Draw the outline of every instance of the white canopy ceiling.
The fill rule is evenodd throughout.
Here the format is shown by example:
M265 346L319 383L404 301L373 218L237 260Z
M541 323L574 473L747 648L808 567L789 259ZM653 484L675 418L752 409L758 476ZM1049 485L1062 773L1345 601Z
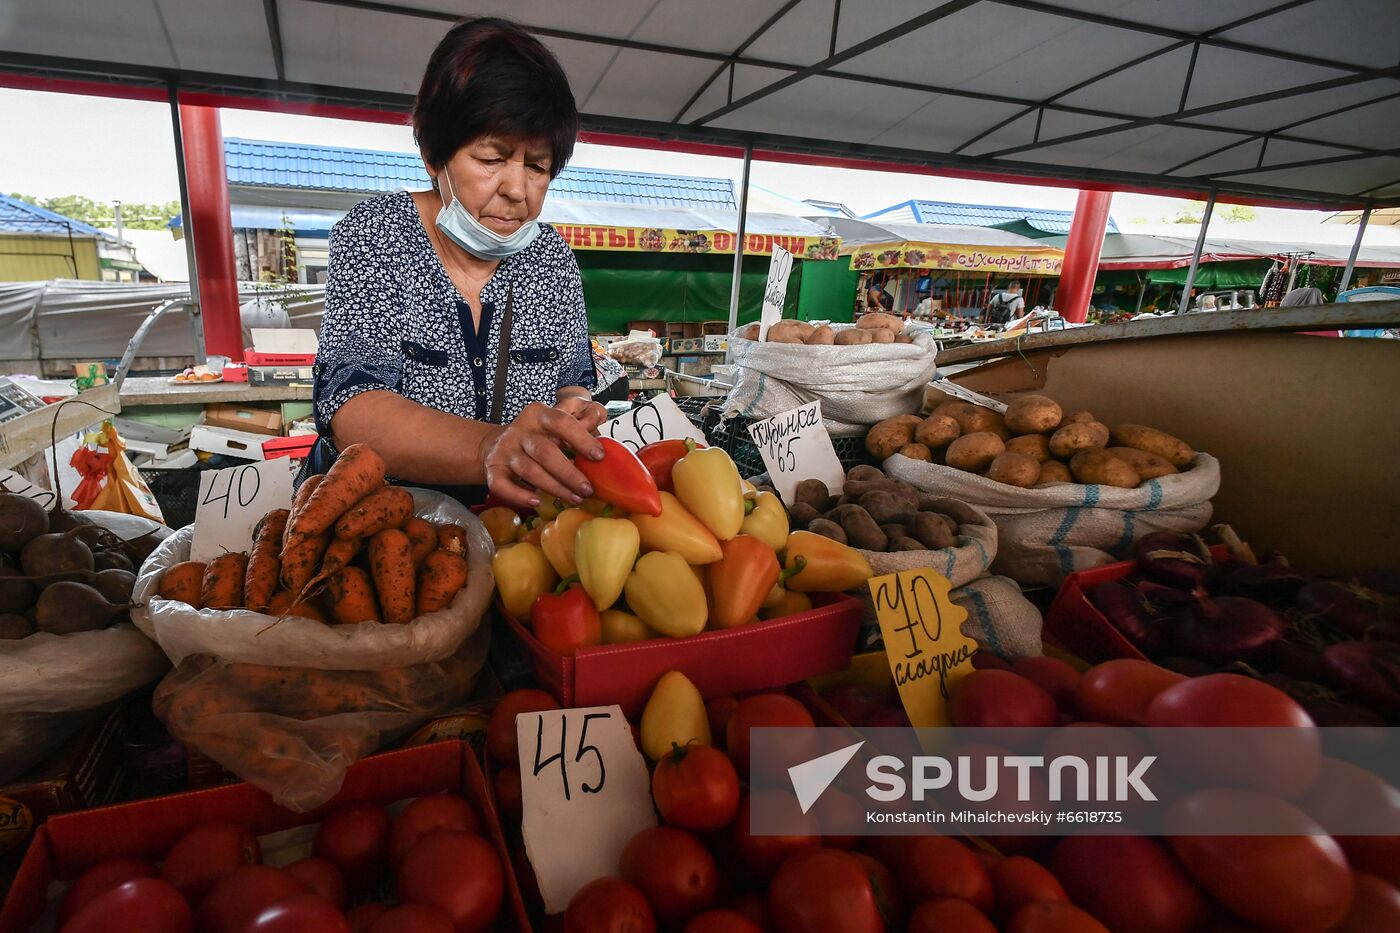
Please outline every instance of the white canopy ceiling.
M570 77L587 129L694 142L754 144L756 151L891 161L952 170L1197 194L1216 188L1225 196L1340 206L1400 203L1400 20L1393 0L641 0L490 0L478 4L446 0L39 0L0 2L0 76L65 77L238 96L406 111L430 49L454 18L476 13L512 16L553 48Z

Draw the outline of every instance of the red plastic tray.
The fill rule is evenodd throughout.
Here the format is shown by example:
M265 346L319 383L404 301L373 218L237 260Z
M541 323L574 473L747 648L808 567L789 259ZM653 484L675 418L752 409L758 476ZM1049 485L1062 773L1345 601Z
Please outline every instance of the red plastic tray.
M846 669L850 665L862 613L861 602L843 594L813 594L813 610L729 630L708 632L689 638L668 638L636 643L580 649L572 658L555 654L537 641L529 630L507 614L509 623L531 656L537 680L567 708L618 704L629 718L640 713L657 680L669 670L681 670L705 698L787 685L817 675Z
M243 362L250 366L313 366L316 361L316 354L278 353L258 352L248 347L244 352Z
M261 444L265 459L273 459L281 457L290 457L294 459L305 459L318 440L318 435L294 435L296 436L271 438Z
M386 753L363 760L350 768L341 791L331 803L311 813L296 814L276 806L266 794L245 783L91 810L52 818L37 832L0 912L0 933L27 933L44 913L49 886L56 880L71 880L100 861L118 857L158 858L195 825L214 820L235 820L260 836L297 826L320 822L331 808L350 802L390 803L409 798L448 791L461 794L473 803L485 823L485 833L501 858L508 892L497 929L527 933L531 930L491 793L472 750L465 742L452 741Z

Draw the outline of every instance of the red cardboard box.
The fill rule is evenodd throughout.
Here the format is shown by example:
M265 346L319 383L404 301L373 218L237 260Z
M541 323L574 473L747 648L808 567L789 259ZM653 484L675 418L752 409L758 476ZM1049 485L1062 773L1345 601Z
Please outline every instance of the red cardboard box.
M373 756L350 767L340 794L328 806L301 815L277 807L266 794L246 783L82 812L52 819L38 831L0 913L0 933L27 933L45 912L47 892L54 881L72 880L100 861L117 857L159 858L195 825L215 820L234 820L247 826L259 836L321 821L330 810L345 803L368 802L385 805L409 798L448 791L461 794L473 804L485 823L484 833L500 856L506 881L506 897L496 929L530 933L529 924L495 807L477 760L464 742L445 742Z
M289 457L295 460L306 459L318 440L318 435L294 435L287 437L272 438L262 443L263 457L268 460L283 457Z
M507 615L510 624L530 654L539 684L557 697L566 708L618 704L629 718L641 712L657 680L668 670L681 670L705 698L782 686L817 675L845 669L850 664L862 613L861 602L843 594L813 594L813 610L728 630L708 632L688 638L665 638L627 644L582 648L572 657L557 655L541 644L526 627Z

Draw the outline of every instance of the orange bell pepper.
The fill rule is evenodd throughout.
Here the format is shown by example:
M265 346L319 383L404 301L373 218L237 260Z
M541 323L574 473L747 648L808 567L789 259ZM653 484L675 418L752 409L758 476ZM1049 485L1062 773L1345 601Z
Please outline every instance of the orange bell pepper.
M576 550L577 532L584 525L597 517L581 508L571 508L563 511L551 522L545 525L540 537L540 544L550 563L561 577L568 577L577 573Z
M610 608L618 599L637 559L640 547L640 535L636 526L626 519L596 518L579 527L576 537L576 561L581 584L599 610Z
M692 451L676 463L672 471L672 479L676 495L683 505L721 541L725 541L739 534L746 513L742 482L736 466L724 450L716 448L705 448Z
M803 593L844 591L860 585L869 579L873 572L867 560L855 549L820 535L804 531L790 533L787 542L784 567L796 568L802 560L806 564L786 582L787 589Z
M662 491L660 495L662 506L661 515L656 517L640 514L630 515L629 519L639 530L643 551L670 551L679 554L688 564L697 565L713 563L723 557L719 542L707 528L681 504L680 500L670 492Z
M597 499L631 512L659 515L661 508L656 482L645 466L630 449L609 437L598 437L598 441L604 452L603 460L594 461L582 456L575 459L575 465L593 485Z
M713 604L711 624L716 628L734 628L746 624L756 615L781 575L781 570L774 551L756 537L740 534L722 543L723 559L707 567L707 580Z

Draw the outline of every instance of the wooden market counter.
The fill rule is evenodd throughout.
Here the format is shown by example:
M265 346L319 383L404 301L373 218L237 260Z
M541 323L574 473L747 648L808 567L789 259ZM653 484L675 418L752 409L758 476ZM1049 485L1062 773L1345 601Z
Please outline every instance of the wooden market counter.
M310 401L312 397L312 385L266 386L254 386L248 383L227 382L207 384L171 385L165 377L128 377L121 386L120 401L126 407L157 405L192 405L199 404Z

